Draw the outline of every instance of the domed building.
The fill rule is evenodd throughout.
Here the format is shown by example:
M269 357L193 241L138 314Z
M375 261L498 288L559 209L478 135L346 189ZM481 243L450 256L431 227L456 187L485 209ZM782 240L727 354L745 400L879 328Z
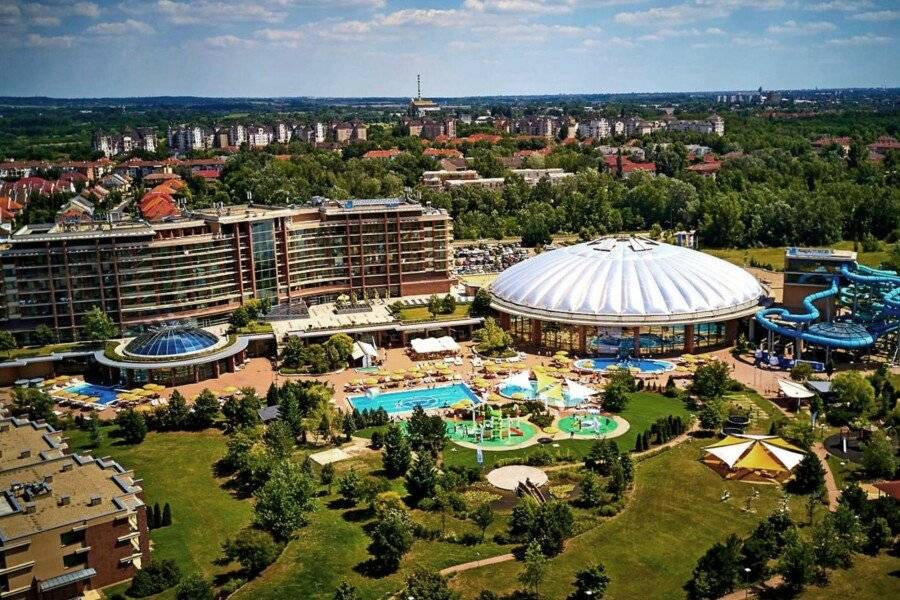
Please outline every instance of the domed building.
M97 351L94 357L99 364L108 369L108 379L131 385L150 383L177 385L196 382L217 377L223 372L231 372L245 360L248 338L235 336L221 337L209 331L188 325L172 323L152 328L132 339L121 342L115 347Z
M692 352L698 349L733 342L741 320L754 314L767 294L755 277L740 267L705 253L640 237L611 236L538 254L503 271L489 287L493 307L499 314L499 323L519 341L541 348L603 353Z

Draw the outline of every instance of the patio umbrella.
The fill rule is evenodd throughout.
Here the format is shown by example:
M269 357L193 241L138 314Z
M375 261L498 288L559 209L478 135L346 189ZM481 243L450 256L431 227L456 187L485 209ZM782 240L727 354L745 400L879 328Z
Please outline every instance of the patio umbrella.
M240 392L240 389L234 386L229 386L223 389L227 393L228 393L232 394Z
M451 408L456 409L462 409L471 407L473 404L472 400L466 398L459 401L451 405Z
M364 382L366 385L371 386L377 385L378 381L374 378L366 378Z

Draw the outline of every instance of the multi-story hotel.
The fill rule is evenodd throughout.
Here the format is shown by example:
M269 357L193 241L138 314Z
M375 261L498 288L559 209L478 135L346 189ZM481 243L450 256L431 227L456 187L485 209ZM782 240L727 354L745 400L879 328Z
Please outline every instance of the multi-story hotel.
M269 297L275 305L302 301L309 305L329 301L343 294L392 296L445 293L451 288L451 220L446 212L397 198L340 201L320 199L304 207L230 206L195 211L170 222L141 222L28 225L15 232L2 254L2 283L0 289L0 326L25 339L41 323L54 329L62 340L77 339L84 315L94 306L100 306L126 333L136 333L146 325L164 320L192 319L202 326L225 322L232 311L249 298Z
M0 580L0 597L18 600L37 600L81 597L86 589L96 589L130 579L149 557L149 539L143 491L133 474L113 461L66 454L60 434L47 425L16 419L1 419L0 424Z

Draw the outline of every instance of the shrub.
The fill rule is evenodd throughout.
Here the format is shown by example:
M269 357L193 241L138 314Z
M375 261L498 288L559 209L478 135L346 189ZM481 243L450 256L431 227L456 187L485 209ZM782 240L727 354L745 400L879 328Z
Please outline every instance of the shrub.
M152 561L136 573L127 592L132 597L139 598L157 594L177 584L182 576L176 561L169 559Z

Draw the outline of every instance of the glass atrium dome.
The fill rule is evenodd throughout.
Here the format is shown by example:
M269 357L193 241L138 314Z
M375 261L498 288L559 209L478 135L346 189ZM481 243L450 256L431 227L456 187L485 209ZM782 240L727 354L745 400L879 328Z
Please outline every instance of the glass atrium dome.
M124 349L124 353L131 356L137 356L149 358L158 357L156 358L193 354L207 350L219 344L219 338L210 332L191 326L176 325L156 328L139 335L129 342Z

